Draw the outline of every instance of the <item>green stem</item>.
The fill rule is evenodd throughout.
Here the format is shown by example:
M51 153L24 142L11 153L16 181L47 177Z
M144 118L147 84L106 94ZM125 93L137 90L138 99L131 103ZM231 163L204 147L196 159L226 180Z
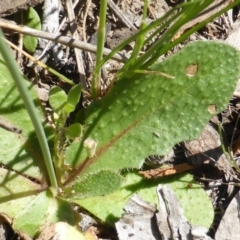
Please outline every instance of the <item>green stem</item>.
M128 44L132 42L138 38L143 34L145 35L146 33L152 29L161 25L161 29L162 29L168 25L166 24L162 24L164 20L170 16L177 8L178 7L176 7L168 11L166 14L166 15L155 21L149 25L140 32L138 32L132 36L122 42L116 47L106 56L102 59L99 65L96 65L94 72L95 73L109 60L119 51L123 48ZM125 63L124 68L125 66L129 60L128 59Z
M106 32L105 28L106 22L107 4L107 0L101 0L100 3L100 14L98 31L97 42L96 64L97 67L99 63L100 63L102 59L104 46L105 40L105 32ZM92 83L92 98L95 99L99 96L101 84L101 68L100 68L94 73Z
M173 23L165 33L141 56L137 59L134 66L131 67L138 69L140 68L145 69L147 68L154 63L155 63L158 58L163 54L167 52L168 47L170 44L173 38L179 29L185 24L195 17L203 10L211 4L212 0L207 0L202 3L199 1L194 1L184 5L182 9L179 13L179 15L175 22L171 22ZM178 15L177 13L176 16Z
M58 189L58 186L51 157L49 148L43 127L41 123L32 99L31 98L27 88L24 82L25 80L16 62L13 57L9 48L3 39L5 37L4 36L1 29L0 30L0 51L5 61L5 63L9 70L14 80L20 94L22 98L27 111L30 117L37 135L41 148L44 158L48 173L50 179L50 183L52 187Z
M127 67L131 69L132 62L133 63L134 63L138 56L143 46L145 37L146 34L141 34L136 40L136 42L132 53L128 61L129 67ZM143 11L142 22L140 27L139 32L143 31L146 27L146 21L148 6L148 0L144 0L144 6Z
M153 36L159 33L165 29L167 27L176 21L180 16L186 12L187 11L179 11L179 9L184 8L188 8L192 6L192 5L196 6L196 3L192 3L191 1L190 3L186 2L188 3L183 3L176 6L167 12L164 16L157 20L146 26L141 27L141 30L121 43L108 54L100 63L101 64L96 65L94 72L95 73L100 69L102 65L110 59L119 51L125 46L131 42L145 36L148 32L156 28L155 33L145 41L144 41L143 45L144 45L149 41L150 41ZM123 67L118 74L118 78L119 77L124 74L125 71L129 71L130 69L133 73L135 69L138 69L142 66L135 67L135 62L137 62L139 58L138 58L133 61L131 56L125 63ZM167 41L165 38L164 41L166 42L170 42L172 38L172 34L171 36L167 36ZM187 16L189 14L185 14L189 19L190 20L191 18ZM164 47L162 42L160 47ZM144 61L145 61L149 58L146 57ZM211 1L213 0L207 0L209 1L207 2ZM196 1L197 3L201 1ZM154 52L153 50L151 54ZM134 64L134 69L133 67Z
M236 6L236 5L240 3L240 0L235 0L234 2L230 4L226 7L214 14L210 17L203 21L199 23L195 26L191 28L180 36L180 37L173 41L169 43L162 47L164 48L158 48L161 50L156 54L158 54L155 59L153 58L151 58L147 63L146 61L142 67L143 69L147 68L154 63L154 61L159 57L159 53L161 55L168 51L175 46L180 43L187 39L189 36L203 27L208 23L212 21L219 16L224 13ZM201 9L203 9L207 7L208 1L207 1L202 4Z
M226 12L234 7L240 3L240 0L235 0L234 2L230 4L226 7L221 10L205 20L195 26L187 31L183 34L176 40L172 42L168 45L168 49L167 50L171 49L174 46L178 44L188 38L189 36L203 27L208 23L212 21L216 18L220 16L222 14Z

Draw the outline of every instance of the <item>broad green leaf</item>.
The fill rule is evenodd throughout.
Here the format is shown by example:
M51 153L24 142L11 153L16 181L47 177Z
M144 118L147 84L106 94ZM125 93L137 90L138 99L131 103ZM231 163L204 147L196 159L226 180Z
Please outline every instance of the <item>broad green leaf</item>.
M65 221L72 225L76 224L75 221L73 211L70 203L66 202L67 201L57 199L53 197L50 191L46 191L40 193L29 203L25 207L14 219L13 224L14 229L25 233L31 237L33 237L40 231L52 223L55 223L61 221Z
M57 86L53 86L55 87L52 87L49 93L49 102L55 113L56 112L58 114L60 113L66 104L67 102L67 96L63 89Z
M126 168L140 168L147 156L155 154L160 155L166 155L176 143L197 138L208 121L215 115L226 107L231 97L239 75L240 58L238 52L233 48L222 43L198 41L190 44L176 54L162 62L154 65L147 71L151 74L136 74L133 79L122 79L117 82L109 94L104 98L91 104L87 110L82 142L71 144L66 152L66 162L74 167L84 162L85 166L81 169L80 173L90 173L107 167L114 171ZM83 147L85 139L93 139L98 144L94 155L89 162L87 156L87 150ZM160 72L173 76L173 78L161 76Z
M16 173L3 168L0 168L0 180L1 184L0 191L0 210L1 214L4 214L11 218L15 218L18 214L20 212L25 208L27 204L31 202L35 197L35 195L40 188L39 184L37 184L31 181L31 180Z
M156 191L157 184L167 184L171 186L178 198L180 203L184 210L184 214L193 226L204 226L208 228L211 226L214 215L214 211L210 200L202 188L200 184L196 182L190 174L184 174L157 180L146 180L134 173L128 173L123 186L117 191L111 194L104 196L88 197L90 198L78 199L74 200L74 202L80 205L102 220L111 224L117 221L122 215L124 207L132 195L136 193L144 200L158 205L158 201Z
M188 220L195 226L204 226L209 229L212 224L214 217L214 211L211 200L209 198L206 194L202 187L199 183L195 181L193 176L189 174L180 174L182 175L170 177L163 180L163 184L168 184L171 186L178 198L180 203L184 209L184 213Z
M65 195L66 198L70 199L83 198L91 196L99 196L106 195L114 191L119 188L121 187L123 181L123 177L119 174L110 170L100 170L100 171L90 174L84 178L79 178L79 180L74 182L75 183L71 187L67 187L64 189ZM108 180L111 179L111 181Z
M43 161L41 153L36 152L38 146L39 148L38 142L29 135L29 139L26 139L20 135L18 135L15 133L9 132L1 128L0 129L0 142L1 146L0 153L0 162L10 168L27 175L32 177L40 181L42 180L42 174L41 172L44 168ZM35 155L34 162L32 157Z
M23 14L23 24L29 27L37 30L41 30L41 21L39 16L37 12L31 7L27 9L29 10L24 11ZM34 52L36 48L37 44L37 37L30 36L28 35L24 35L23 40L24 47L30 52Z
M44 228L50 224L55 223L61 221L66 221L73 226L76 223L77 219L72 210L71 204L61 199L57 199L52 196L50 191L45 191L41 192L42 186L21 175L6 169L0 168L0 180L1 184L0 191L0 210L1 214L11 220L13 228L18 231L33 237Z
M0 91L0 119L1 121L22 131L21 133L16 133L10 132L0 127L0 162L10 168L41 181L46 173L46 171L42 155L35 133L34 128L25 108L11 75L4 63L0 55L0 76L1 80ZM39 118L44 119L41 105L36 93L34 85L33 85L26 81L30 93L38 111ZM48 131L48 136L52 135L52 130Z

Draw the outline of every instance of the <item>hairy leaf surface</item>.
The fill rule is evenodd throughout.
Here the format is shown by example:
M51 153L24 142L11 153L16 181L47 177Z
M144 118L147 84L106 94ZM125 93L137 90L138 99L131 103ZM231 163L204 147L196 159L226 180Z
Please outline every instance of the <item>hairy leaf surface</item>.
M160 155L166 155L176 143L197 138L208 121L215 115L226 107L232 94L239 76L239 53L233 48L223 43L198 41L190 44L178 53L160 63L153 65L147 74L136 74L133 79L122 79L117 82L109 94L102 99L91 104L87 110L87 115L82 143L73 143L68 149L66 155L66 161L74 167L83 164L79 173L90 173L108 167L112 170L118 171L125 168L140 168L146 157L153 154ZM98 143L95 154L91 159L87 159L87 153L82 144L88 137ZM173 78L161 76L160 72L173 76Z

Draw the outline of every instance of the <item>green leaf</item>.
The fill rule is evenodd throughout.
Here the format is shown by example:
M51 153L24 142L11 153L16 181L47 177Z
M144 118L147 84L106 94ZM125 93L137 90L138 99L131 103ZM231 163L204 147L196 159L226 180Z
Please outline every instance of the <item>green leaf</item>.
M52 87L49 93L49 102L55 113L56 112L58 115L62 111L67 102L67 96L65 92L60 87L56 86L55 86L53 87Z
M35 132L35 130L20 97L10 73L6 67L0 55L0 75L2 83L0 86L0 110L1 114L0 118L2 126L6 124L22 131L18 133L8 131L2 127L0 128L0 145L2 146L0 150L0 160L2 168L0 168L0 180L1 184L0 193L0 213L12 220L13 228L32 237L45 226L51 222L66 221L73 225L73 215L71 205L63 200L59 200L49 196L50 192L43 192L39 194L45 186L48 180L47 174L43 158ZM35 90L33 85L26 81L30 93L37 109L39 118L43 120L43 111ZM52 137L52 129L45 128L48 138Z
M0 54L0 76L1 80L0 91L0 120L8 124L13 127L22 131L21 134L19 134L5 130L4 128L0 128L0 162L8 168L12 169L34 178L39 181L43 181L43 175L47 176L46 170L39 144L35 134L35 131L32 123L26 111L22 100L20 97L17 89L9 71L5 65ZM27 86L37 109L39 118L44 119L41 105L36 93L34 85L26 81ZM48 128L47 134L49 138L52 134L52 130Z
M76 84L78 85L73 86L70 90L68 94L67 100L68 104L75 108L80 99L81 93L81 84Z
M184 209L184 213L188 220L195 226L204 226L209 229L212 224L214 217L214 210L211 201L199 183L195 181L193 176L189 174L182 174L180 175L166 178L163 182L163 184L169 184L178 198L180 203Z
M37 30L41 30L41 21L37 12L31 7L29 9L23 12L23 23L24 25ZM24 35L23 40L24 47L30 52L34 52L36 48L37 44L37 37L30 36L28 35Z
M159 180L161 181L153 180L146 180L134 173L128 173L123 186L117 191L106 196L99 196L73 200L76 203L80 205L105 222L113 225L121 216L124 208L130 197L136 193L144 200L158 205L158 201L156 191L156 187L158 183L163 184L168 184L174 191L178 198L180 203L184 210L184 214L193 226L204 226L208 228L211 226L214 215L214 211L210 200L202 188L200 184L196 182L190 174L183 174Z
M55 223L61 221L65 221L73 225L74 223L74 216L73 211L71 206L68 202L54 198L49 191L44 191L46 192L39 193L29 204L25 206L25 208L20 211L14 220L13 225L13 229L14 229L27 234L31 237L33 237L43 228L51 224L51 223Z
M83 140L79 143L74 143L67 149L66 160L73 166L83 162L79 169L80 176L77 181L87 178L88 174L93 173L107 166L113 171L118 171L125 168L140 168L146 157L153 154L166 155L176 143L197 138L208 121L215 115L226 107L231 97L237 81L238 82L240 57L238 52L232 47L217 42L196 42L190 44L177 54L160 63L154 65L148 70L149 74L135 75L134 79L122 79L116 83L110 93L104 98L90 105L88 109ZM73 201L90 211L104 221L115 220L120 217L122 209L131 195L136 192L147 201L154 202L156 181L149 186L147 181L135 176L132 180L127 177L127 183L116 192L105 196L77 199ZM194 224L209 227L213 218L213 210L210 202L200 187L188 188L187 179L182 178L170 184L176 193L184 209L186 217ZM98 143L94 156L89 161L87 152L84 148L85 139L91 139ZM161 76L162 72L174 77L174 79ZM196 206L195 195L200 199ZM111 183L111 177L105 181Z
M68 114L74 111L75 110L75 106L74 106L70 104L66 103L66 105L64 107L64 111Z
M74 86L70 89L70 90L67 97L67 102L64 108L65 112L68 114L74 111L76 106L80 99L81 93L81 86L82 85L78 84Z
M88 175L83 178L80 178L76 181L74 183L71 187L67 187L64 189L65 195L66 198L71 199L82 198L92 196L99 196L106 195L114 191L120 187L123 181L123 177L119 174L110 170L101 170L99 171ZM111 181L108 180L111 179Z
M81 124L77 123L75 123L71 125L70 126L65 128L65 132L66 136L68 139L81 137L82 135L82 128Z
M74 167L84 162L84 167L80 167L79 173L90 173L108 167L114 171L126 168L140 168L147 156L155 154L160 155L166 155L176 143L198 138L207 122L215 115L226 107L233 93L239 74L240 59L239 54L235 49L223 43L198 41L190 44L176 54L162 62L152 66L148 71L153 73L137 75L130 79L122 79L117 82L109 94L104 98L91 104L87 110L87 114L82 142L70 145L66 152L66 162ZM87 162L88 156L83 144L86 139L91 139L98 143L94 156ZM174 79L162 76L153 72L162 72L174 77Z
M41 171L45 169L41 153L37 151L37 148L41 148L36 140L32 135L27 139L21 136L16 136L16 133L9 132L1 128L0 129L0 142L1 146L0 153L0 162L10 168L34 178L39 181L41 181L43 176ZM34 162L32 156L34 156L35 161Z
M23 210L28 203L32 201L35 197L36 192L40 189L40 186L30 180L29 179L3 168L0 168L0 179L1 183L0 194L0 212L3 213L12 218L15 218L19 212Z
M71 204L63 200L55 199L52 195L50 191L41 192L41 185L33 182L27 178L6 169L0 168L0 181L2 185L0 189L0 211L2 215L11 219L13 228L18 231L33 237L40 231L51 223L62 221L66 221L71 225L75 224L76 219L72 210Z

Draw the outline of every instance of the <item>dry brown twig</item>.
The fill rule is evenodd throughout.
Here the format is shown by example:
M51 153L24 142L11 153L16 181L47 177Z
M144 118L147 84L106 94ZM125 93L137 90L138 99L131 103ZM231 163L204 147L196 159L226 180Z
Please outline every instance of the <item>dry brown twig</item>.
M83 18L83 23L82 27L83 33L83 38L84 42L87 42L86 33L86 23L88 12L89 9L91 4L91 0L87 0L86 2L86 6L85 11ZM88 51L88 57L90 61L90 62L93 66L93 61L90 53Z
M110 8L123 24L130 29L133 30L137 31L138 30L134 25L129 19L129 18L125 16L125 15L119 8L112 0L108 0L108 5Z
M77 29L75 21L75 13L74 15L72 0L66 0L66 4L68 16L69 21L70 25L71 33L74 39L78 40L80 39ZM84 68L82 56L82 52L81 49L75 48L74 47L75 56L77 64L79 74L79 78L82 85L85 90L87 89L86 80L86 76Z
M15 22L11 21L3 20L5 19L0 18L0 27L3 28L15 31L15 32L22 33L28 35L47 39L52 41L57 42L70 47L77 48L94 53L96 53L97 49L98 48L94 45L78 40L65 36L54 34L36 30L25 26L18 26ZM125 63L127 59L127 57L120 53L116 53L112 58L114 60ZM105 48L104 49L103 53L105 56L107 55L113 50Z

